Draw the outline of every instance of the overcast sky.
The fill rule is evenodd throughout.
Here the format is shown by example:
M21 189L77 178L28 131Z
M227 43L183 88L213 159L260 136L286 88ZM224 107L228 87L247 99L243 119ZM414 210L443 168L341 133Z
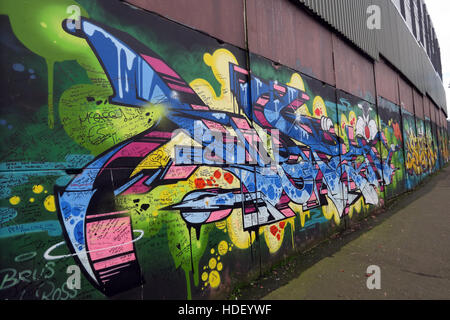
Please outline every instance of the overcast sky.
M446 90L447 106L447 110L450 111L450 88L449 90L450 82L450 0L425 0L428 12L431 18L438 40L441 51L441 56L443 79L443 83ZM450 119L450 114L447 118Z

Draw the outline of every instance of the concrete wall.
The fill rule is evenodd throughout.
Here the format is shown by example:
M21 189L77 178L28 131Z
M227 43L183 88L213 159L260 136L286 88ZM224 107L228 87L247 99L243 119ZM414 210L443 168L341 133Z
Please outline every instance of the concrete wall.
M288 1L180 1L176 7L166 1L131 1L138 9L118 1L48 0L31 5L17 0L1 2L0 13L2 47L2 109L0 127L3 139L0 167L0 298L7 299L213 299L226 297L236 284L257 277L275 263L305 249L384 206L385 202L417 185L425 177L448 162L448 140L444 113L428 97L424 97L386 61L372 61L316 20ZM80 26L68 24L67 6L76 5L81 12Z

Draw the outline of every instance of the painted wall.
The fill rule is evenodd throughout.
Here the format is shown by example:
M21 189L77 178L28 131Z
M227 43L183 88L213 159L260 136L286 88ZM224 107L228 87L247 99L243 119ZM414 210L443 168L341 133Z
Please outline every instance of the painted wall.
M416 186L422 178L448 161L447 135L436 111L414 116L415 100L410 85L396 76L398 93L376 92L377 76L374 65L336 37L328 39L338 45L334 63L341 68L321 71L316 60L310 56L301 63L315 62L308 74L281 64L258 52L247 51L149 12L132 8L120 2L77 0L48 0L25 6L22 0L2 1L0 8L2 52L2 109L0 120L2 138L0 187L0 298L5 299L212 299L226 297L235 284L256 277L275 263L308 247L351 222L364 217L393 197ZM66 281L78 267L82 272L79 290ZM67 7L81 13L78 25L68 18ZM339 64L350 53L361 63ZM325 35L323 27L310 20L309 27ZM330 72L337 81L324 82ZM361 79L360 88L350 79ZM404 92L410 94L405 108Z

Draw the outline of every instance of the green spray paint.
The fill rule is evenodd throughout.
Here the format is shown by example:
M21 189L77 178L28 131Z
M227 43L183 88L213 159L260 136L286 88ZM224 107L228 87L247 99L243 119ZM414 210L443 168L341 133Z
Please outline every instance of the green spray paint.
M96 77L106 78L100 65L85 40L71 35L64 31L62 24L64 20L70 18L71 14L67 12L67 8L73 5L79 6L81 16L89 17L87 12L73 0L50 0L38 1L16 0L7 0L2 2L0 9L0 14L4 14L8 15L12 29L15 35L21 43L31 51L45 59L47 67L48 77L48 122L49 128L53 129L55 124L54 113L54 98L53 94L54 76L54 67L56 62L75 60L83 66L90 66L89 71L95 73Z
M46 60L47 67L48 81L48 125L50 129L54 129L54 100L53 96L54 68L54 61L47 59Z

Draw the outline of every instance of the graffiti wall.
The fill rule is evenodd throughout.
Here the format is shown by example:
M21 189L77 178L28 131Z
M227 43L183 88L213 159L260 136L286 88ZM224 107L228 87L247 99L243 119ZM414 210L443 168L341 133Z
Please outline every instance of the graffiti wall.
M426 117L425 118L425 139L426 157L427 159L426 174L429 174L433 172L435 168L438 163L438 157L437 150L434 143L430 118Z
M383 163L390 163L393 173L391 183L386 183L385 194L386 198L391 198L396 195L403 193L406 189L405 180L406 178L404 152L404 137L402 133L402 117L399 106L381 97L378 97L378 103L379 127L382 135L386 140L385 144L380 144L382 159ZM393 148L399 152L391 152Z
M420 155L420 145L416 128L416 124L414 115L402 108L401 109L403 129L404 151L406 177L405 181L407 190L409 190L415 187L419 182L422 168L421 163L422 163Z
M226 296L236 282L257 276L274 262L303 249L315 240L325 237L345 219L356 219L383 205L386 200L411 188L436 165L436 149L445 135L424 141L433 128L428 120L417 130L414 116L380 97L377 105L341 91L318 80L148 12L134 9L119 2L78 0L47 0L34 4L22 0L2 1L0 8L2 88L1 131L3 139L0 168L0 298L5 299L210 299Z
M427 139L425 124L425 120L421 118L416 116L416 145L418 153L417 170L420 181L427 176L429 164L428 157Z
M440 158L440 165L442 166L449 161L449 138L447 128L443 126L446 124L446 120L444 115L442 113L441 118L441 125L437 127L437 136Z
M343 184L343 188L345 193L355 200L360 202L365 212L369 211L371 205L376 207L384 205L384 180L389 185L394 171L390 166L390 160L383 165L380 150L380 144L384 144L390 153L396 152L394 149L386 145L387 141L382 133L378 128L378 122L377 110L375 105L351 95L345 93L337 90L339 121L339 133L342 139L341 148L341 153L342 161L345 165ZM363 197L355 197L358 193L363 194ZM383 175L383 170L386 171L386 176Z

